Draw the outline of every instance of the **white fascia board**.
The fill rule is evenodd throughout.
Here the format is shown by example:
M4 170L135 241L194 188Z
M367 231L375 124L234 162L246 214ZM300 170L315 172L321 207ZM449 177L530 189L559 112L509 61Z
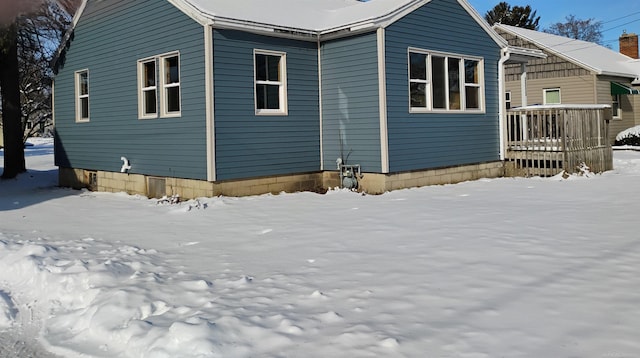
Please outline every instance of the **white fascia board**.
M87 1L88 0L83 0L73 17L71 26L71 30L75 28L78 22L86 7Z
M508 47L508 42L494 30L478 12L469 4L467 0L457 0L460 5L465 9L470 16L476 20L476 21L494 41L501 49Z
M68 44L74 31L76 26L86 7L87 0L83 0L73 17L71 24L69 28L65 33L62 38L50 63L50 66L53 68L57 67L57 63L64 49Z
M200 24L204 26L205 25L210 24L211 20L201 12L201 11L185 1L179 0L168 0L168 2L177 8L185 14Z
M352 23L337 27L321 30L319 33L323 40L349 36L359 33L377 30L380 27L385 28L400 19L424 5L432 1L433 0L417 0L409 3L386 14L374 18Z
M638 78L638 74L628 73L621 73L605 71L601 71L601 72L596 74L601 75L620 77L629 78L635 79Z
M289 38L316 42L318 38L318 33L315 31L302 29L282 27L258 23L226 18L212 17L214 18L209 19L211 25L220 29L231 29L277 37Z

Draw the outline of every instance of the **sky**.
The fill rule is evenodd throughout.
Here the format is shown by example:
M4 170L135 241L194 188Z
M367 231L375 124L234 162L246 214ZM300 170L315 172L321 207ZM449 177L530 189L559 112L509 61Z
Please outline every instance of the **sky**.
M530 5L540 18L540 30L548 27L552 24L565 21L565 17L572 14L581 19L593 18L603 22L603 38L605 45L610 45L612 49L618 50L618 39L624 29L628 33L635 33L640 34L640 0L614 0L610 1L594 0L531 0L527 1L513 0L507 2L513 6L523 6ZM468 0L471 5L483 16L501 0Z
M171 205L141 196L57 188L52 139L30 139L35 145L25 149L28 173L0 183L0 358L134 358L421 357L562 357L638 357L640 322L640 247L637 218L640 207L640 151L614 151L614 170L603 174L588 173L566 177L484 179L457 184L399 190L379 195L364 195L336 188L324 194L311 193L201 198Z

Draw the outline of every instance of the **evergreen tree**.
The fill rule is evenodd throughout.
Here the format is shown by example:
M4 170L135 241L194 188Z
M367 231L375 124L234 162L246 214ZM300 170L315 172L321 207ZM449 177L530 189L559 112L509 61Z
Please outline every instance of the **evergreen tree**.
M538 13L532 9L529 5L523 7L521 6L516 6L512 7L506 2L501 2L485 14L485 18L488 23L492 25L498 23L534 30L538 29L540 17L535 15Z

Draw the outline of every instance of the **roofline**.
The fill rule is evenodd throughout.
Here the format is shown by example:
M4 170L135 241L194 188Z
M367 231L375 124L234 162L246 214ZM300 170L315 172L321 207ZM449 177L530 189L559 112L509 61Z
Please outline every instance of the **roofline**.
M71 24L69 28L65 33L62 38L58 47L50 63L50 67L56 72L57 65L61 55L64 50L67 46L69 41L73 35L73 33L81 16L85 9L88 0L82 0L72 19Z
M597 75L607 75L631 78L637 78L638 75L631 73L622 73L605 71L599 68L594 67L584 63L564 53L554 49L552 47L546 46L535 40L527 36L517 33L506 28L500 23L493 24L493 29L498 28L515 36L525 39L525 40L534 44L539 47L543 51L548 51L553 54L587 70L591 71ZM601 46L596 44L594 45Z
M508 48L508 42L494 30L480 14L471 6L467 0L457 0L460 5L468 12L485 31L496 43L501 49Z
M222 17L218 17L214 15L205 13L193 5L187 0L166 0L171 4L198 23L204 26L210 26L218 28L236 29L279 37L296 38L311 41L323 40L349 36L364 32L373 31L380 27L385 28L424 5L433 0L413 0L403 6L383 15L360 21L355 22L332 28L320 30L295 28ZM501 49L508 48L508 42L500 36L466 0L456 0L463 8L485 31ZM56 67L59 58L71 37L79 20L85 9L88 0L83 0L75 14L70 28L64 36L52 62L52 67Z
M277 36L289 35L297 38L301 37L308 40L329 39L347 36L368 31L373 31L380 27L385 28L424 5L433 0L413 0L403 6L382 15L368 19L345 24L340 26L324 29L309 29L295 28L273 24L253 22L237 19L216 16L212 14L208 14L195 7L186 0L167 0L172 4L196 21L203 25L210 25L220 28L247 30L260 33L264 32ZM494 41L501 48L509 47L507 41L498 34L470 4L467 0L456 0Z

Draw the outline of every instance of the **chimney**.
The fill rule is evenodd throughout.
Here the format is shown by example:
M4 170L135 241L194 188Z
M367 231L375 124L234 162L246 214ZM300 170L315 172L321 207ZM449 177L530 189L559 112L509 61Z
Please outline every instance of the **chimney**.
M633 33L629 33L623 32L619 39L620 54L621 53L634 59L639 59L638 42L638 35Z

